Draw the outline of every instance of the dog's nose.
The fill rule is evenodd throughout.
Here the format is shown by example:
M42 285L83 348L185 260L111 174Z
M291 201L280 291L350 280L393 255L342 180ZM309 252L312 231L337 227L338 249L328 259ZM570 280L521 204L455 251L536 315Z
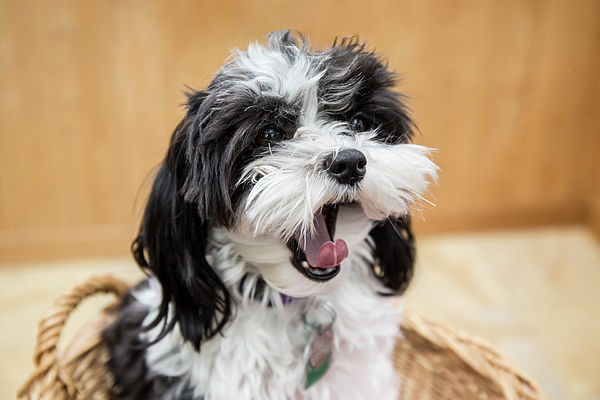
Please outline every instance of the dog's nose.
M355 149L346 149L331 155L326 160L325 165L328 173L338 181L343 184L354 185L365 177L367 160L363 153Z

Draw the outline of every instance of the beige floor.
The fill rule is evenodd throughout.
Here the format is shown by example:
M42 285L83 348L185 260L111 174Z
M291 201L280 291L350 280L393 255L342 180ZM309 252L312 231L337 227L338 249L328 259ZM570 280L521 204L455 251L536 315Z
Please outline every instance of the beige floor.
M419 240L419 258L418 273L407 297L408 303L419 311L444 318L491 341L509 353L542 384L551 399L589 400L600 399L600 262L600 246L590 232L580 227L437 236L428 236ZM32 368L30 361L35 338L37 321L50 301L72 281L92 273L111 273L134 282L140 275L130 258L85 260L17 265L0 265L0 400L13 399L16 391ZM84 304L84 309L76 313L74 323L67 327L71 331L106 300L97 300Z

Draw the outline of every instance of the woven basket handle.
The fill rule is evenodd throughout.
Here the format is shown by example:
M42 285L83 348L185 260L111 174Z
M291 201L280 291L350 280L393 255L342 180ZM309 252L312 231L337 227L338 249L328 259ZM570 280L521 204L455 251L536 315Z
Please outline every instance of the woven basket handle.
M66 292L55 299L51 307L46 310L39 324L37 340L33 359L35 371L19 391L18 399L32 399L31 394L35 391L37 399L74 399L76 392L75 386L71 378L59 365L57 346L62 331L69 316L85 298L100 293L113 294L120 298L124 297L130 287L127 283L111 276L92 276L70 287Z

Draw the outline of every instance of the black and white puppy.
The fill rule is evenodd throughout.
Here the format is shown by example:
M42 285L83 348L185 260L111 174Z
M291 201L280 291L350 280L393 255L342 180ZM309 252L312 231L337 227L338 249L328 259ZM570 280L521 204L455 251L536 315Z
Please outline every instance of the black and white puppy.
M115 322L103 332L110 349L116 399L202 399L206 400L313 399L397 399L399 384L390 358L398 335L401 310L389 295L402 293L412 276L414 249L408 214L411 206L427 190L428 182L437 178L437 168L428 157L428 148L409 143L414 129L401 95L394 92L395 76L381 59L355 38L346 38L324 51L314 51L304 39L296 39L288 30L270 33L267 46L254 44L232 55L205 90L189 93L186 115L173 134L168 152L154 181L139 234L133 245L134 258L150 277L132 290L118 309Z

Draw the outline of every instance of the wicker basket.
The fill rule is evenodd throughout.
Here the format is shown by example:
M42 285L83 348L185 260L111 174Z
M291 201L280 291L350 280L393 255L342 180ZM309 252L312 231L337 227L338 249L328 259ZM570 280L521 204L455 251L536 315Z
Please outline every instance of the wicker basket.
M402 381L401 400L484 399L532 400L546 398L538 384L528 375L518 368L510 358L480 338L460 331L441 321L425 317L409 309L401 327L405 339L398 341L394 355L395 365ZM63 349L56 349L59 337L67 318L83 299L97 293L114 293L119 300L127 293L128 285L124 282L109 276L95 276L73 286L64 294L57 298L41 320L34 357L35 371L17 395L19 399L77 400L88 399L111 399L112 378L105 367L108 357L108 353L99 333L110 321L109 313L104 313L95 321L89 324Z

